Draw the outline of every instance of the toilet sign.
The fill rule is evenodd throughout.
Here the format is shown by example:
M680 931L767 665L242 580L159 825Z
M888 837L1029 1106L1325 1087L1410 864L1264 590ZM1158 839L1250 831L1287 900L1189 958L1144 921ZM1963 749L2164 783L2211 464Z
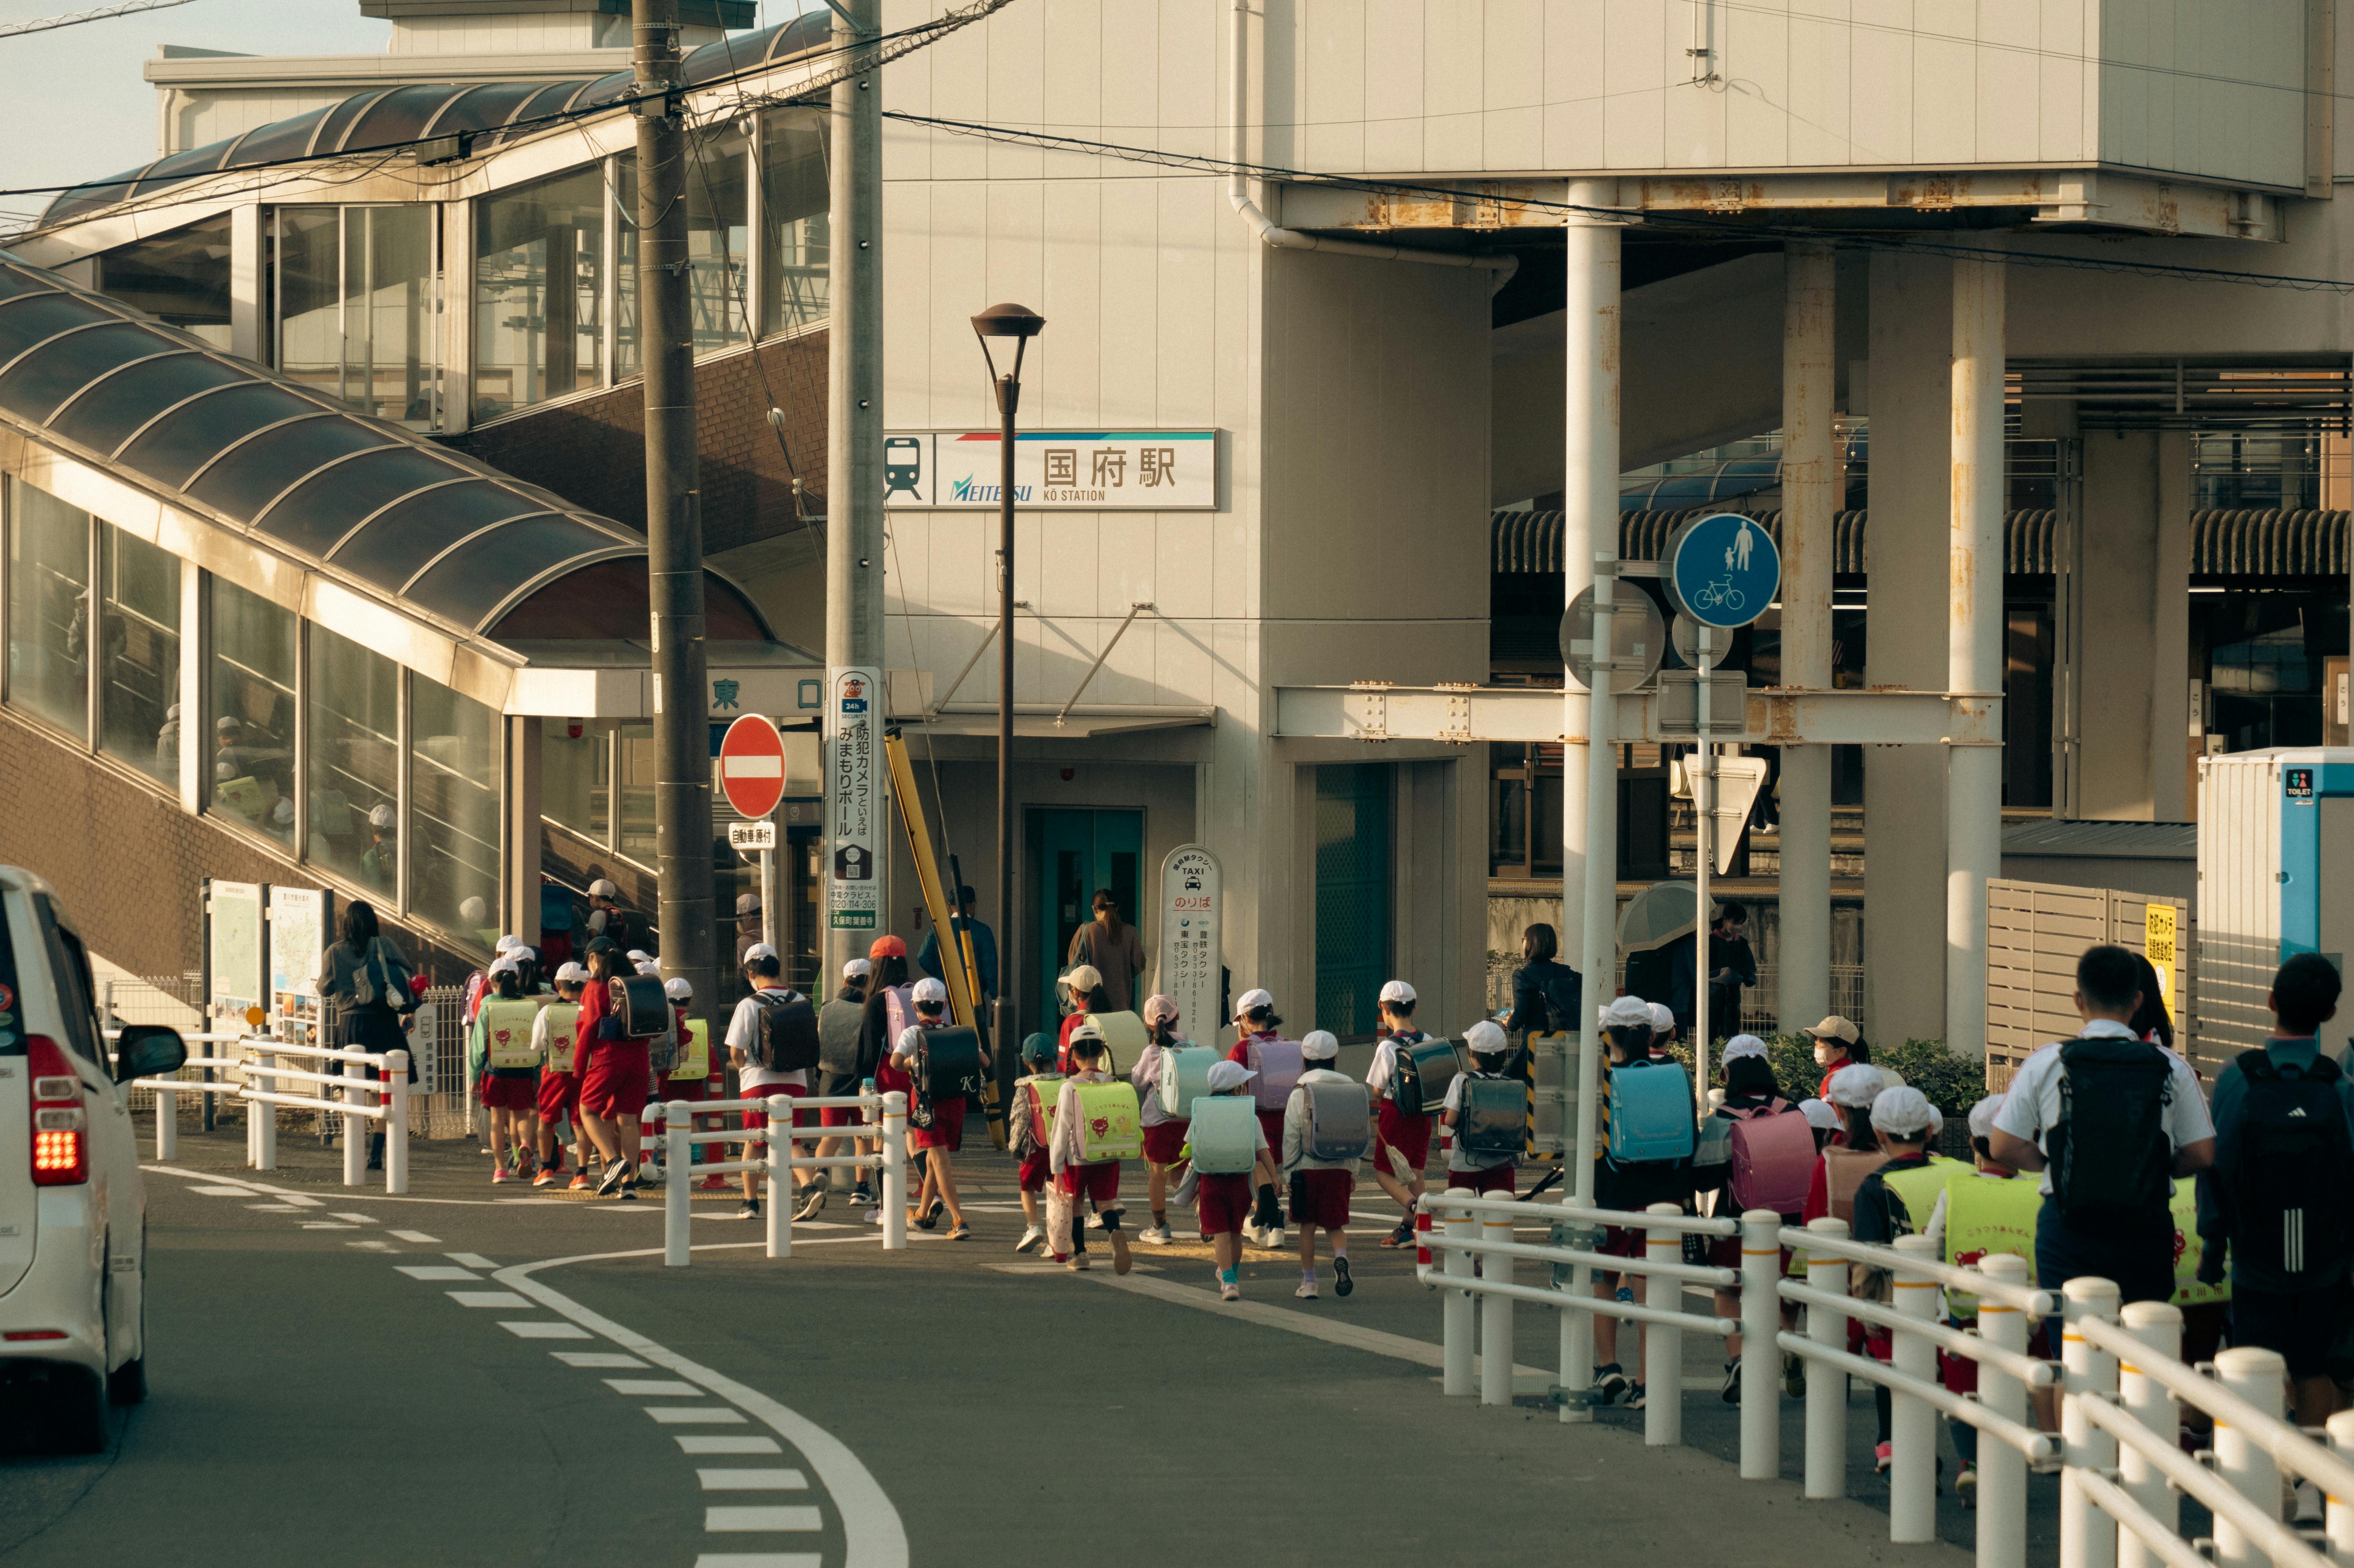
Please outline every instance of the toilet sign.
M1731 630L1750 624L1770 606L1778 591L1780 568L1778 551L1765 525L1744 514L1726 513L1700 517L1682 524L1671 537L1661 558L1662 571L1680 612L1691 620L1717 630Z

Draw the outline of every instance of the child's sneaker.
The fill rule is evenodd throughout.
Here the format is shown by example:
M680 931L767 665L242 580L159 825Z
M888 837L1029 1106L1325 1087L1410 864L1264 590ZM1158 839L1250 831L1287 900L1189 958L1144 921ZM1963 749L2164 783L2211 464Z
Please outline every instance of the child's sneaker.
M725 1192L728 1190L728 1183L726 1177L715 1174L704 1178L697 1185L699 1190L706 1192Z
M1630 1385L1617 1363L1611 1363L1595 1368L1594 1394L1595 1403L1601 1405L1613 1404L1626 1394Z
M535 1188L543 1188L556 1184L559 1178L559 1173L554 1170L543 1167L534 1178L532 1184Z
M492 1181L493 1184L504 1184L512 1180L508 1171L504 1166L494 1167Z
M1286 1231L1280 1224L1263 1230L1263 1245L1270 1249L1280 1250L1286 1246L1288 1239Z
M1737 1404L1740 1399L1740 1387L1742 1372L1742 1363L1740 1358L1734 1358L1725 1363L1721 1392L1722 1402L1728 1404Z
M1807 1391L1807 1371L1804 1359L1795 1352L1786 1352L1783 1366L1784 1391L1792 1399L1804 1398Z
M1237 1284L1222 1280L1220 1286L1220 1298L1222 1301L1235 1301L1240 1299L1240 1291Z
M1889 1471L1892 1462L1892 1444L1885 1442L1876 1444L1874 1450L1874 1474L1884 1475Z
M1335 1293L1337 1297L1345 1298L1352 1294L1354 1287L1349 1257L1344 1254L1336 1255L1333 1261L1336 1278Z
M1295 1290L1296 1298L1303 1299L1320 1299L1319 1285L1311 1281L1303 1281Z
M1013 1250L1018 1254L1024 1254L1040 1245L1045 1240L1042 1228L1033 1225L1025 1227Z
M1172 1245L1173 1235L1170 1227L1165 1224L1154 1224L1138 1233L1137 1240L1158 1245Z
M1623 1407L1631 1410L1638 1410L1645 1408L1647 1402L1647 1393L1646 1385L1639 1381L1630 1384Z
M1066 1267L1074 1272L1089 1270L1091 1266L1089 1255L1083 1251L1071 1255L1066 1261Z
M1956 1494L1966 1508L1974 1508L1977 1489L1978 1482L1978 1473L1973 1464L1965 1464L1959 1471L1956 1482Z
M592 1189L592 1184L585 1170L577 1172L567 1186L567 1191L588 1191Z

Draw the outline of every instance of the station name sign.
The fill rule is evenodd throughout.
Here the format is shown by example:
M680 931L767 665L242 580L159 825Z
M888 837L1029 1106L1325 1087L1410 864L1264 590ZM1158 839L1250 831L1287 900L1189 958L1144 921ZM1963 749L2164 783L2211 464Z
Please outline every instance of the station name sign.
M1015 441L1014 503L1023 510L1209 510L1218 505L1218 440L1215 429L1161 431L1022 430ZM886 506L894 509L995 510L1001 505L1002 444L998 431L935 430L886 432L884 454Z

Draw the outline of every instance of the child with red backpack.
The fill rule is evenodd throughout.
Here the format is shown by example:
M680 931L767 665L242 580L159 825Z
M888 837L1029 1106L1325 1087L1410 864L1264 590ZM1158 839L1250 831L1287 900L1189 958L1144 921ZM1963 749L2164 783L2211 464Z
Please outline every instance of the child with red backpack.
M1744 1033L1727 1041L1720 1062L1725 1097L1703 1126L1695 1161L1695 1184L1702 1192L1715 1191L1717 1215L1737 1217L1753 1209L1771 1209L1794 1225L1802 1213L1817 1152L1813 1133L1803 1112L1783 1097L1763 1040ZM1743 1350L1740 1334L1729 1335L1722 1397L1727 1404L1738 1402ZM1741 1238L1731 1236L1712 1239L1710 1264L1737 1270L1741 1266ZM1737 1286L1714 1291L1715 1316L1739 1321L1741 1292ZM1791 1255L1785 1247L1780 1263L1787 1272ZM1786 1323L1796 1317L1793 1309L1784 1307Z

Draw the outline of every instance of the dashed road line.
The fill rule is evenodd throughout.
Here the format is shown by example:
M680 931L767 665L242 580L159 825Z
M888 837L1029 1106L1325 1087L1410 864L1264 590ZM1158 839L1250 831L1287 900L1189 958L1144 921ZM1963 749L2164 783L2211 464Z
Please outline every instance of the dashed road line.
M701 1392L695 1385L675 1380L607 1378L601 1381L617 1393L641 1397L695 1397Z
M410 1278L421 1281L477 1281L482 1277L474 1271L449 1265L414 1265L410 1266L396 1266L397 1271Z
M707 1506L705 1528L707 1532L813 1532L822 1529L821 1512L817 1508L802 1506Z
M810 1482L803 1471L792 1468L744 1469L740 1468L701 1468L696 1472L702 1489L726 1491L777 1490L806 1490Z
M532 1304L525 1298L511 1291L449 1291L444 1294L461 1306L471 1308L528 1308Z
M331 1213L332 1218L357 1224L372 1224L379 1223L374 1216L355 1213Z
M502 1321L499 1326L520 1338L530 1339L570 1339L586 1340L593 1337L588 1330L574 1324L539 1320Z
M396 1238L414 1245L439 1245L439 1238L413 1230L394 1230L387 1233Z
M755 1436L713 1435L695 1435L680 1434L674 1437L684 1454L709 1456L781 1453L781 1449L775 1438Z
M817 1553L730 1553L703 1552L696 1557L696 1568L822 1568L822 1556Z
M478 1254L468 1252L452 1252L444 1254L451 1262L467 1267L489 1270L497 1266L492 1260Z
M632 1356L612 1352L576 1351L553 1351L551 1356L568 1366L584 1369L644 1368L646 1363Z
M703 1406L644 1406L644 1413L656 1423L665 1425L741 1425L747 1420L743 1413L729 1406L706 1405Z

